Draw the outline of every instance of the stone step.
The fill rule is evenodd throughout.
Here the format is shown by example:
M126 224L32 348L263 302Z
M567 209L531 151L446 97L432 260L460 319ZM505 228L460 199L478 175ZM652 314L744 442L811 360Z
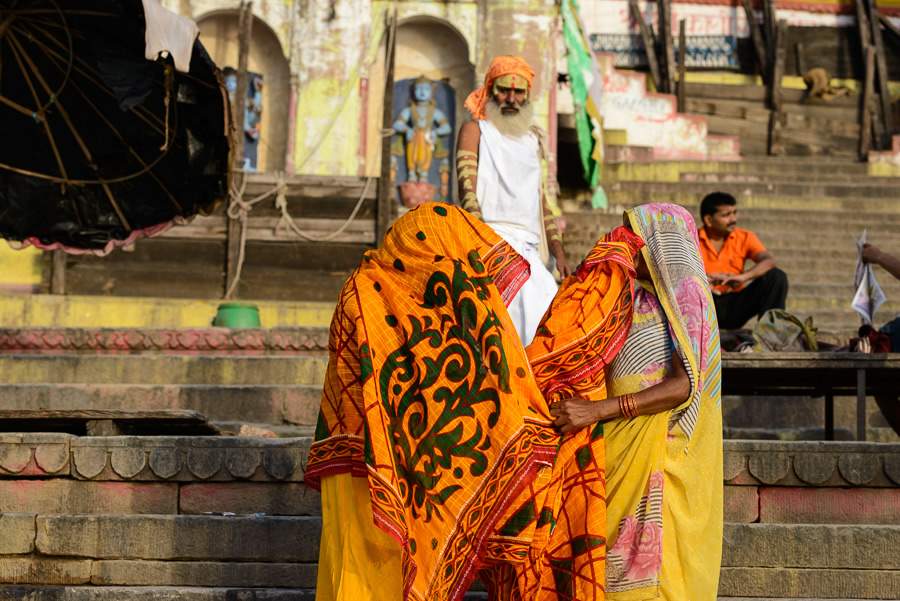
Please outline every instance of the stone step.
M793 183L828 184L865 185L900 185L900 178L894 177L875 176L837 173L808 173L804 171L795 173L751 173L747 172L737 173L680 172L680 181L698 183L735 184L764 183Z
M0 558L0 582L7 584L62 585L229 587L269 587L306 589L315 587L322 518L302 517L63 515L32 515L33 530L19 529L12 534L32 546L28 551L23 545ZM900 542L900 526L884 525L782 524L728 524L724 525L721 594L749 593L783 596L821 596L823 583L814 581L815 576L830 582L837 598L854 595L842 580L850 579L864 598L887 598L900 577L899 558L893 551ZM735 587L740 576L751 578L754 585L741 591ZM802 577L803 586L784 577L787 570ZM767 579L770 589L762 594L755 590Z
M170 355L166 354L146 355L97 355L71 354L49 355L4 353L0 355L0 371L6 384L47 383L74 384L112 384L237 386L258 385L323 386L327 355L320 352L307 355L287 356L283 355L259 356Z
M738 182L725 186L719 182L708 182L704 181L690 182L685 181L673 182L640 181L628 182L615 182L605 188L607 195L614 196L620 192L639 192L645 194L664 192L670 193L703 195L719 191L727 191L736 197L783 196L800 197L818 200L826 198L851 198L863 201L869 199L896 199L897 183L869 183L861 184L839 183L799 182L794 180L775 182Z
M301 589L293 588L196 587L184 586L153 586L139 587L117 586L38 586L26 585L20 586L0 585L0 601L315 601L316 593L314 588Z
M322 390L320 386L284 385L163 385L141 384L98 384L90 383L68 384L30 383L26 384L0 384L0 407L13 410L142 409L187 409L201 412L213 422L221 423L234 432L236 423L275 425L288 424L311 427L315 426Z
M0 326L8 328L35 327L132 328L160 329L165 328L209 328L222 300L145 297L93 296L38 294L0 295ZM262 327L328 326L335 302L256 301L244 298L241 302L252 302L258 306Z
M727 395L722 397L723 425L727 428L764 429L789 429L824 426L825 412L825 402L823 397L787 396L747 396ZM834 426L853 429L855 435L857 404L856 398L839 396L834 398ZM874 398L867 398L867 424L871 427L884 427L888 426Z
M819 196L811 198L804 191L798 194L771 193L744 195L742 191L737 189L723 190L721 186L710 186L706 189L685 190L668 188L665 186L676 186L680 184L660 183L653 184L645 183L646 188L656 186L655 190L640 189L640 183L619 182L610 186L604 186L609 204L617 210L620 205L626 208L652 202L677 204L687 208L698 207L702 199L706 194L717 191L726 191L735 195L741 208L746 212L750 210L790 209L808 214L832 211L889 213L900 214L900 203L888 195L880 198L868 198L856 196ZM568 212L589 208L589 198L585 197L581 203L571 208L561 199L561 206ZM691 211L696 215L700 211Z
M316 589L240 588L216 587L164 587L78 586L0 586L0 600L5 601L315 601ZM801 601L799 597L794 599L766 597L718 597L718 601ZM463 601L486 601L488 597L486 592L469 592L463 597ZM807 598L802 601L858 601L855 599L819 599L811 600Z
M723 426L723 439L731 440L782 441L786 442L821 441L826 439L825 427L816 426L789 428L751 428L736 426ZM866 441L877 443L900 443L900 438L891 427L866 427ZM855 421L848 427L834 427L834 441L855 441L857 435ZM900 519L900 514L892 518L893 520Z
M841 283L808 281L804 275L804 281L790 281L790 296L803 297L832 298L847 300L848 304L857 290L852 283ZM890 278L878 278L879 283L888 298L900 299L900 281Z
M739 219L739 226L745 229L770 229L776 231L795 231L823 227L827 231L841 232L843 226L854 228L849 231L858 237L864 229L877 228L900 223L900 215L896 212L881 212L868 209L864 212L856 210L820 210L813 213L789 205L768 207L764 210L755 210L744 207L743 199L738 199ZM623 211L637 205L624 205L606 209L566 211L568 231L587 220L586 225L595 228L594 222L610 229L622 224ZM699 209L701 197L697 197L693 202L680 204L691 213L698 224L700 219Z
M900 555L892 551L900 547L900 526L894 525L871 526L865 525L800 524L725 524L723 535L723 551L722 566L746 568L756 567L843 570L885 570L900 571Z
M653 179L661 180L668 176L684 172L770 174L795 174L812 175L816 174L829 175L841 174L851 176L866 176L869 172L869 165L853 160L824 157L811 158L803 157L778 158L756 157L744 157L739 161L678 161L658 160L648 164L632 162L604 163L602 177L623 179L651 175Z
M894 599L900 589L900 570L840 569L828 569L745 567L723 567L720 574L719 595L775 598L836 599Z

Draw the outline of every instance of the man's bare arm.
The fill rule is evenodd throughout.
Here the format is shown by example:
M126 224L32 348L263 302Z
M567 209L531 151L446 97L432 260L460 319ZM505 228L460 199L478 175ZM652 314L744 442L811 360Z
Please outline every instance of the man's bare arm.
M865 262L878 264L896 279L900 280L900 259L892 256L882 251L877 247L870 244L864 245L862 256Z
M746 282L760 277L766 274L767 272L776 267L776 262L772 254L767 251L760 251L752 259L756 264L750 269L741 274L733 275L729 274L726 284L733 287L745 284Z
M572 271L568 264L565 254L560 233L554 217L548 205L546 196L542 191L541 195L542 215L544 222L544 227L550 253L552 254L556 261L556 265L561 277L564 279L570 275Z
M458 183L458 192L462 208L477 218L482 220L482 212L476 194L477 187L478 155L480 139L480 130L477 122L470 121L463 124L460 131L457 147L456 160Z

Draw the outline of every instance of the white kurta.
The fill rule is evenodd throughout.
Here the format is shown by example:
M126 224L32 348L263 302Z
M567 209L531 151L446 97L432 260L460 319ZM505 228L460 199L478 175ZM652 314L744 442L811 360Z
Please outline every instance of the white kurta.
M507 308L523 346L527 346L533 339L540 321L552 301L557 289L555 280L540 259L539 247L542 229L541 184L541 165L538 153L538 141L533 133L519 138L511 138L502 134L487 119L479 122L481 134L479 148L478 173L476 193L485 223L489 225L530 263L531 275Z

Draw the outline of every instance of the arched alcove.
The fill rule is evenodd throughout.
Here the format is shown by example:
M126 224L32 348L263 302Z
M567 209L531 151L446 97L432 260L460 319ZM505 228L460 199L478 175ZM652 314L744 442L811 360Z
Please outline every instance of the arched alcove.
M458 127L468 119L468 114L463 105L466 98L475 86L475 70L468 58L469 54L468 45L460 32L446 21L433 17L420 16L407 19L399 24L397 32L397 45L395 67L395 80L417 77L423 75L434 80L443 80L456 90L456 122Z
M284 170L286 156L290 94L290 71L288 62L283 53L281 44L273 30L261 19L254 17L249 56L249 71L261 74L263 78L262 115L258 163L258 171L267 172ZM229 10L209 13L197 19L201 41L216 64L223 69L227 66L236 68L238 60L238 12Z
M456 98L456 111L454 139L462 123L469 119L469 114L463 106L466 98L475 87L475 68L469 61L469 50L467 41L457 28L445 20L429 16L416 16L400 21L397 31L394 80L398 81L423 75L433 80L446 82L454 89ZM367 174L377 175L380 162L380 138L378 132L381 125L384 84L384 46L382 42L379 59L370 71L370 98L368 114L369 132L367 147Z

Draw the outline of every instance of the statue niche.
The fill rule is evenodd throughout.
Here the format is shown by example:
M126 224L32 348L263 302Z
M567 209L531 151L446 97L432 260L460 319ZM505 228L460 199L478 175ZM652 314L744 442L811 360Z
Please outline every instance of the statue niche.
M395 100L394 111L397 115L393 124L395 135L392 143L391 174L392 181L398 185L401 203L410 208L427 201L451 202L449 150L453 147L455 104L455 90L445 82L436 82L422 76L418 78L398 81L395 85Z
M263 75L248 71L248 86L246 96L246 110L243 129L244 133L244 154L241 168L246 172L253 173L257 171L258 165L258 149L260 138L261 126ZM234 96L237 92L237 71L231 67L224 67L223 72L230 103L234 103Z

